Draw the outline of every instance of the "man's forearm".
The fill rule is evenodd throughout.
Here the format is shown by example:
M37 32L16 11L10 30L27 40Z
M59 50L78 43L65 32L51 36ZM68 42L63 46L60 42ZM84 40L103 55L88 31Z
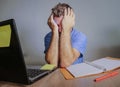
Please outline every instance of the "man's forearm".
M62 32L60 38L60 63L61 67L65 67L70 65L74 60L74 55L71 43L71 39L70 34L69 32Z
M51 64L56 64L54 65L58 66L58 45L59 37L57 32L53 32L52 35L51 42L47 52L45 56L46 57L46 61Z

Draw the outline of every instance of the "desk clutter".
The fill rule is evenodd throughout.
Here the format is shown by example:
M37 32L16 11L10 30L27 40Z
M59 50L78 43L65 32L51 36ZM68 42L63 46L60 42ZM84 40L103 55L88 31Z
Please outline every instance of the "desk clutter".
M82 63L73 65L68 66L70 67L62 68L60 69L62 73L66 80L67 79L71 79L75 78L84 77L88 76L95 75L102 73L104 73L116 70L116 69L120 68L120 59L118 58L104 57L106 58L101 58L93 61L91 62L86 62L86 61ZM116 76L118 74L117 72Z

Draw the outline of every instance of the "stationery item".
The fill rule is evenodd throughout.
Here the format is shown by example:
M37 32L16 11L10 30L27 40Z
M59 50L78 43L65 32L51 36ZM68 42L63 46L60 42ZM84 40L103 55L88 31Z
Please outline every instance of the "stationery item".
M111 58L109 57L107 58L103 58L96 60L95 60L90 63L96 64L96 65L104 67L106 70L107 71L109 71L117 68L120 67L120 57L119 59L115 58Z
M60 68L60 70L65 78L68 79L73 79L75 77L64 68Z
M46 64L44 65L39 69L44 70L53 70L56 66L52 64Z
M112 72L107 74L103 76L99 77L94 80L95 82L99 82L100 81L108 78L114 76L118 75L118 71L114 71Z
M87 64L93 66L99 69L103 69L101 70L106 71L106 68L102 66L96 64L86 61L84 62Z
M111 71L116 69L119 68L120 68L120 59L116 58L105 57L107 58L102 58L95 60L91 62L86 62L86 61L82 63L73 65L71 65L68 67L67 67L63 70L61 70L62 73L66 79L72 79L70 78L63 73L66 72L71 73L69 74L73 76L73 78L83 77L93 75L99 74L105 72Z
M10 25L3 25L5 26L0 26L0 48L3 47L9 47L10 43L11 36L11 32Z

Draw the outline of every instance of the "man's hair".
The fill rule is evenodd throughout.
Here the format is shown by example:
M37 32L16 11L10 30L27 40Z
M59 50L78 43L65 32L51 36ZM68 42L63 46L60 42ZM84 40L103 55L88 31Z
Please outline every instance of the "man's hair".
M65 3L59 3L53 8L52 9L52 14L53 12L54 16L59 17L63 15L64 13L64 9L66 8L70 8L71 9L73 8L69 5Z

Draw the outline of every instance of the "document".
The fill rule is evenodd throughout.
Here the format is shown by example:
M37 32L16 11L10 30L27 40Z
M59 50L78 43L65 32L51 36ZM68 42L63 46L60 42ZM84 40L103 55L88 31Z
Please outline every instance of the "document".
M120 59L112 58L101 58L99 59L98 59L88 63L89 62L84 62L79 64L71 65L65 69L71 74L71 76L72 74L74 78L86 76L97 74L109 71L119 68L120 68Z
M4 26L0 26L0 47L9 47L10 43L11 33L10 25L6 25Z

